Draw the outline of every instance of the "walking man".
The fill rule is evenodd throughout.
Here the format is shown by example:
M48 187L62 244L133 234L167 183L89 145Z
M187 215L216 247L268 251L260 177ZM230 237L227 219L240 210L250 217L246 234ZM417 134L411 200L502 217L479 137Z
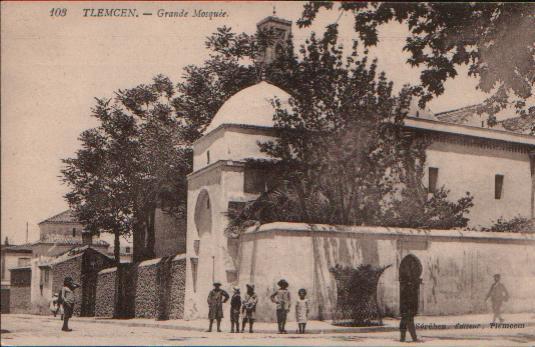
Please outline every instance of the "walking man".
M68 327L68 320L72 317L75 300L74 294L74 290L80 286L74 283L71 277L68 276L64 278L64 285L60 292L59 301L63 306L63 324L62 331L66 331L69 332L73 330Z
M487 301L490 297L492 306L493 314L493 323L495 323L498 318L501 324L504 320L501 316L501 310L503 302L508 301L509 295L504 285L500 281L501 277L500 274L494 274L494 282L491 287L486 297L485 301Z
M401 316L400 327L400 341L405 343L407 328L413 341L418 341L415 328L414 318L418 312L419 288L421 281L419 278L412 278L409 277L405 278L400 278L400 312Z
M220 326L223 315L223 303L227 302L229 298L228 293L220 288L222 284L217 281L213 283L214 289L210 291L207 301L209 308L209 327L208 332L212 332L213 322L215 319L217 322L217 331L221 332Z

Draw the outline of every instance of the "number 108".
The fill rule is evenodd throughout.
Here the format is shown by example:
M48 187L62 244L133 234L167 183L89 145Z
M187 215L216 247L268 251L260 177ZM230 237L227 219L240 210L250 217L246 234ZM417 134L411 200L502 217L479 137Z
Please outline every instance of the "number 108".
M50 16L55 17L62 17L66 16L67 12L67 9L65 8L52 8L50 12Z

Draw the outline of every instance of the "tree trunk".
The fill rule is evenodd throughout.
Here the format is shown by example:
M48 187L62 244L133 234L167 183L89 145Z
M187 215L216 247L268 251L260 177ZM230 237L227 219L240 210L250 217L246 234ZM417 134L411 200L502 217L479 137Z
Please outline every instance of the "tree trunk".
M120 230L116 229L114 231L114 256L117 267L118 266L120 265L120 246L119 231Z
M149 212L147 214L146 223L147 237L146 252L146 256L149 258L154 258L155 256L155 249L154 251L155 243L155 215L156 209L155 207L151 207Z
M138 217L136 215L136 221L133 226L133 262L139 262L147 259L145 255L146 251L145 250L145 227L143 222L139 221Z

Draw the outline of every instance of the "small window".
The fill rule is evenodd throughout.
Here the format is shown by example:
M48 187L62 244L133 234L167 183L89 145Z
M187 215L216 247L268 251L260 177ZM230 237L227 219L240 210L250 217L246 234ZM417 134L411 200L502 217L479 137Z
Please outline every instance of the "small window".
M435 193L437 189L438 173L438 168L430 167L429 168L429 173L428 192L431 193Z
M125 246L125 253L128 254L131 252L131 248L127 246L126 248Z
M44 283L47 284L49 283L49 271L50 270L46 269L44 271Z
M28 258L18 258L18 261L17 262L19 267L28 266L30 265L30 260L32 259Z
M499 174L495 175L495 199L501 199L502 195L503 187L504 176L502 175Z
M206 152L207 164L210 164L210 151L208 151Z
M72 236L75 237L76 235L76 228L73 228L72 231Z

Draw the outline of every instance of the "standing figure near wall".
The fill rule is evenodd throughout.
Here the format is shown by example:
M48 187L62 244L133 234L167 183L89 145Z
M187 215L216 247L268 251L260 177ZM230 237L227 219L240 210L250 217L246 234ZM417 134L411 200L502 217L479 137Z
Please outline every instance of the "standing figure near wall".
M80 287L78 284L74 283L72 277L65 277L64 281L64 285L60 293L58 300L59 303L62 304L64 313L63 316L63 322L62 331L66 331L69 332L73 330L68 327L68 321L72 316L75 302L74 291L76 288Z
M249 324L249 333L253 333L253 326L255 318L256 306L258 302L258 298L254 291L254 285L250 284L247 284L247 292L243 299L242 306L242 312L244 316L242 323L242 328L241 332L244 332L246 322L250 323Z
M212 332L213 322L215 319L217 322L217 331L221 332L220 326L223 315L223 303L227 302L229 298L228 293L220 288L222 284L217 281L213 283L214 289L210 291L207 301L209 308L209 327L208 332Z
M306 289L302 288L298 290L298 297L295 310L296 316L296 320L298 324L298 329L300 334L304 334L305 332L307 322L310 309L309 301L306 297L307 294Z
M508 301L509 295L504 285L500 282L500 278L501 278L500 274L494 274L494 282L491 287L486 297L486 302L490 297L492 306L493 314L493 323L495 323L497 318L501 322L505 321L501 316L503 302Z
M407 328L413 341L418 341L415 328L414 319L418 312L419 288L421 281L419 278L400 278L400 312L401 316L400 327L400 341L404 343L406 336Z
M271 295L271 299L276 305L276 311L278 326L278 330L279 334L287 334L285 328L287 316L291 306L291 300L290 293L287 289L289 285L287 281L282 278L277 284L279 287L279 289Z
M234 293L231 299L230 306L231 333L235 333L234 332L238 333L240 332L239 325L239 318L242 302L242 300L240 294L240 290L238 287L234 287Z

